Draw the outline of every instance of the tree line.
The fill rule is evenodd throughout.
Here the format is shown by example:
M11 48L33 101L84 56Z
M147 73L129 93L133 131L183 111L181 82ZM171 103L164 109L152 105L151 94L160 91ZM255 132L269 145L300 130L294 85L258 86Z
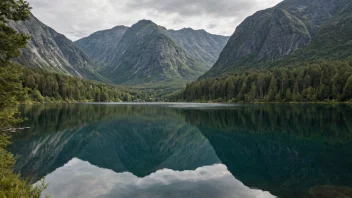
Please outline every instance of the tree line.
M240 74L236 74L217 78L199 80L186 85L186 89L169 95L168 99L172 101L197 101L206 102L210 101L219 102L305 102L328 101L338 101L340 102L351 101L352 97L352 57L346 60L332 61L323 60L315 63L298 66L282 67L273 68L260 71L252 71Z
M48 72L38 69L24 69L22 78L23 86L27 91L27 95L22 95L21 101L31 100L38 102L45 102L65 100L83 101L106 102L111 102L130 101L147 97L145 94L140 93L137 91L130 91L124 88L92 81L84 80L79 78Z

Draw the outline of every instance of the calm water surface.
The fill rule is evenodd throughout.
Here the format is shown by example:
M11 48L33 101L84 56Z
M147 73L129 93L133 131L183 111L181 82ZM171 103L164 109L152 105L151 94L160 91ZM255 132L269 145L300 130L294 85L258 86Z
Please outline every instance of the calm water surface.
M14 169L34 183L45 177L49 186L46 192L55 198L68 197L131 198L159 198L163 197L178 198L228 198L317 197L335 197L339 195L352 196L352 105L281 105L277 104L267 105L184 104L180 103L168 104L125 104L74 104L21 106L20 110L28 119L23 125L31 128L14 136L10 150L19 157Z

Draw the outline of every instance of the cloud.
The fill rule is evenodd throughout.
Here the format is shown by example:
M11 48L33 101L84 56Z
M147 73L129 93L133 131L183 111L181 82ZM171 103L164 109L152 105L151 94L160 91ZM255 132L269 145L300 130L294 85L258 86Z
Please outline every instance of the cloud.
M223 0L192 0L194 1L186 0L169 1L161 0L132 0L127 3L127 7L131 9L153 9L157 10L162 13L176 13L182 16L192 16L207 15L211 15L215 17L233 17L244 14L249 10L257 5L258 1L239 0L235 1Z
M160 170L144 178L139 178L128 172L122 173L116 173L110 170L97 167L90 164L79 159L75 158L65 165L47 176L46 180L49 184L48 189L44 192L56 197L94 197L107 198L114 197L127 198L132 197L155 198L168 197L172 198L181 197L200 197L207 198L218 197L241 198L275 198L270 193L257 189L251 189L238 180L234 178L224 165L220 164L209 166L201 167L195 170L179 171L175 171L168 169Z
M34 15L46 24L73 40L79 39L99 30L112 28L117 25L123 25L130 26L138 21L142 19L149 19L160 25L164 26L169 29L180 29L186 27L190 27L194 29L204 29L212 33L224 35L231 35L234 31L237 25L248 16L259 10L271 7L280 2L282 0L179 0L82 0L78 1L66 0L29 0L32 7Z
M215 24L209 24L207 27L207 29L212 29L217 27L217 25Z

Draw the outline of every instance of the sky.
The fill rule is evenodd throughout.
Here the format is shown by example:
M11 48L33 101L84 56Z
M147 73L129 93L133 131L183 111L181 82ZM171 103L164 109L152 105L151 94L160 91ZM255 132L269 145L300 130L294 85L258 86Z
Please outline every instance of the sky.
M247 17L253 14L257 11L271 7L282 1L280 0L27 0L30 4L32 8L32 13L41 21L74 41L87 36L97 31L111 28L118 25L130 26L142 19L146 19L151 20L157 24L165 27L168 29L180 29L184 28L203 29L211 33L216 34L230 36L235 30L238 25Z

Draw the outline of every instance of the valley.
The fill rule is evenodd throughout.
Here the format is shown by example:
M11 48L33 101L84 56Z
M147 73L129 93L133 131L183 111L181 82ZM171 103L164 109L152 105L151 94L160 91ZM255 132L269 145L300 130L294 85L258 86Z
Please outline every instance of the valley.
M266 1L250 0L184 1L136 0L100 1L84 0L78 1L0 0L0 197L16 198L67 197L120 197L161 198L165 197L254 198L307 198L352 197L352 140L352 0L274 0Z
M185 28L178 30L169 30L149 20L141 20L130 27L119 25L109 29L99 31L73 42L41 22L31 14L29 20L16 23L11 22L10 26L21 32L28 34L31 38L26 48L21 50L22 55L15 60L27 68L39 68L44 71L57 73L124 87L132 92L141 92L144 96L142 100L153 98L170 101L269 102L347 101L351 99L349 80L350 82L352 49L351 42L351 2L344 0L337 0L332 3L328 0L303 1L287 0L271 8L257 12L242 22L231 37L210 34L204 30L195 30L191 28ZM316 66L327 74L314 76ZM299 84L298 77L306 80L304 84ZM232 80L242 75L240 82ZM338 64L346 64L340 71ZM293 68L295 73L286 73ZM327 76L328 71L335 70ZM341 77L340 72L345 72ZM40 92L45 97L46 93ZM136 99L142 99L139 95Z

